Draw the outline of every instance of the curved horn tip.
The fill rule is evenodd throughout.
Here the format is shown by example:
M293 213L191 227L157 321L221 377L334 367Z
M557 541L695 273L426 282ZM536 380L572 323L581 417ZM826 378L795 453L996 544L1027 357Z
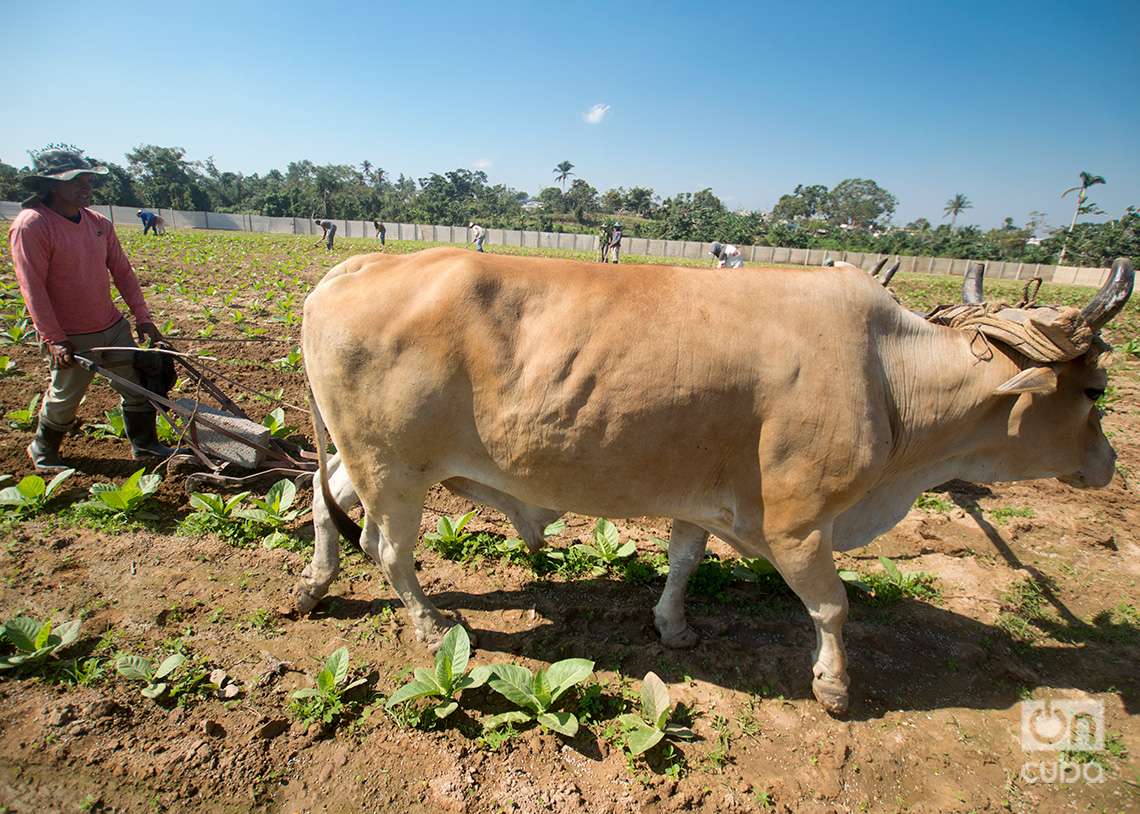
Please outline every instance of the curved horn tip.
M963 279L962 299L964 303L972 305L979 305L984 303L984 280L985 264L978 262L971 262L968 266Z
M901 265L901 259L897 259L885 273L882 278L881 283L884 287L888 286L892 279L899 269Z
M879 273L882 269L889 259L889 255L879 260L871 272L870 272L872 277L877 277Z
M1114 318L1125 306L1134 290L1135 274L1131 260L1125 256L1115 260L1108 279L1092 300L1082 311L1085 320L1094 330L1098 330Z

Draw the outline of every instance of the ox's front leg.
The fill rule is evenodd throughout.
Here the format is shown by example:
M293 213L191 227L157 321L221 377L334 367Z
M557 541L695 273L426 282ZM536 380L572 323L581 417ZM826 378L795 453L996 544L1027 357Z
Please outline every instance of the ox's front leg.
M329 588L339 571L339 535L321 491L318 473L315 477L312 511L314 530L314 552L312 560L304 569L292 592L296 611L301 614L309 613L328 592ZM347 472L340 462L339 456L334 456L328 461L329 487L334 499L341 509L347 512L358 505L359 501Z
M654 609L654 621L662 641L667 647L684 648L695 646L699 639L698 634L687 625L684 605L686 590L689 579L703 558L709 535L705 529L683 521L673 520L668 553L669 569L666 584L661 597Z
M414 549L417 542L423 499L374 515L369 513L366 517L361 544L366 553L381 566L388 580L408 611L418 640L426 643L433 651L438 647L443 636L452 625L427 598L423 592L415 572Z
M816 529L799 534L783 535L769 541L774 565L791 588L804 603L814 624L817 640L813 658L813 692L817 700L832 714L843 714L848 708L848 679L842 629L848 614L848 603L846 591L835 567L832 554L831 531L829 526L826 530Z

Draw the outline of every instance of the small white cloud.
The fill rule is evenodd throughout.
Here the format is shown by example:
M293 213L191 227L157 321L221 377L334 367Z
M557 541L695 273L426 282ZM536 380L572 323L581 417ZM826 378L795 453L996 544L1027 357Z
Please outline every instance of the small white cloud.
M597 124L601 123L611 109L610 105L600 103L594 105L586 112L583 115L584 120L590 124Z
M489 159L484 158L475 160L471 165L474 169L481 170L489 169L492 165L493 162Z

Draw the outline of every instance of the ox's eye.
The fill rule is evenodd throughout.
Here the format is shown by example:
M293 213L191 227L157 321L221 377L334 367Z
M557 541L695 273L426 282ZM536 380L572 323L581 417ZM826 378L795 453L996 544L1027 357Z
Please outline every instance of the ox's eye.
M1091 400L1095 402L1099 400L1105 393L1105 388L1086 388L1084 391L1085 395Z

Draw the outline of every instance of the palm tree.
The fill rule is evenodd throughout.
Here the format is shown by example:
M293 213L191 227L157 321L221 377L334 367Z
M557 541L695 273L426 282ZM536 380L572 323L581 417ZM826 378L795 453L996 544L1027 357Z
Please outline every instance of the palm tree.
M571 162L563 160L553 170L556 181L562 183L563 192L565 192L565 184L568 178L575 173L570 172L574 166Z
M1066 254L1068 240L1075 226L1077 218L1081 211L1087 196L1087 191L1089 187L1100 184L1106 184L1104 176L1093 175L1081 170L1079 174L1081 181L1079 186L1072 187L1064 191L1061 198L1074 191L1078 192L1077 203L1069 229L1065 237L1058 261L1058 265L1062 265Z
M957 193L952 199L948 200L944 209L944 214L952 216L952 230L956 225L956 219L959 214L966 209L972 208L972 205L966 196L962 193Z

